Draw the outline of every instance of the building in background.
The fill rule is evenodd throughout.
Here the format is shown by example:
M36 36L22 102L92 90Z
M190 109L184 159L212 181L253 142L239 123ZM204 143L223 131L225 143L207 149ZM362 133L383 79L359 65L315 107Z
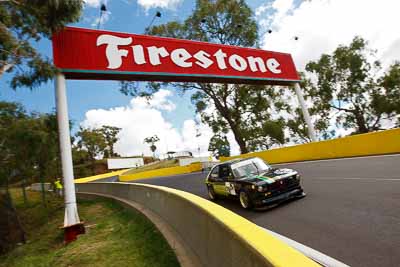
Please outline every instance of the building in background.
M144 159L141 157L136 157L132 158L115 158L107 159L107 165L109 170L125 169L130 168L135 168L140 167L144 165Z

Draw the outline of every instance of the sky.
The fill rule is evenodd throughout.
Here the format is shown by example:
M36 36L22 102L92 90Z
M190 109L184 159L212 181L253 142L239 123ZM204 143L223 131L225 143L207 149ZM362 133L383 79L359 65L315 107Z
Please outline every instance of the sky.
M330 53L340 44L348 45L357 34L369 42L371 48L377 49L376 59L382 60L385 69L396 60L400 60L400 17L397 12L400 8L400 1L388 0L246 0L247 4L251 7L260 29L260 44L263 49L291 53L299 71L303 70L306 63L317 59L324 53ZM158 152L190 150L195 154L207 155L208 142L212 135L211 130L205 125L195 123L198 118L190 101L190 94L180 95L171 87L162 88L150 102L142 98L134 98L120 94L118 82L110 81L85 81L67 80L67 93L70 119L74 122L73 133L81 127L98 127L102 125L110 125L122 128L116 148L117 152L124 156L130 156L151 153L147 145L142 142L144 138L157 134L160 139L158 146ZM97 28L99 20L99 8L101 3L106 4L108 12L102 17L101 29L141 34L152 20L156 11L160 11L163 17L154 19L153 26L175 20L181 21L190 15L195 5L194 0L87 0L80 21L72 26L91 28ZM49 112L55 110L54 91L54 83L48 83L32 91L23 87L14 91L7 85L13 73L3 75L0 80L0 100L21 102L28 111ZM33 45L43 54L52 59L51 41L44 39ZM232 154L238 154L239 150L231 132L228 136Z

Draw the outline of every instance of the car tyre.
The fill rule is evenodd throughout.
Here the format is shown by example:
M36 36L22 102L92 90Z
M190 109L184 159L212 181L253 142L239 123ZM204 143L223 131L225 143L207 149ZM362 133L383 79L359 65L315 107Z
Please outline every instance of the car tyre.
M207 187L208 191L208 195L210 199L214 201L215 200L217 199L217 196L212 186L210 185L208 186Z
M245 191L241 191L239 194L239 200L242 207L242 208L247 209L253 208L251 207L253 206L250 198L248 193Z

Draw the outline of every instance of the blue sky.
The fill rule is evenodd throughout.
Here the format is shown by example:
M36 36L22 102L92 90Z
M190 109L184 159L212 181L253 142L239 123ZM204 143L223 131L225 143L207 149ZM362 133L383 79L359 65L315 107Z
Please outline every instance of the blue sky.
M366 39L372 48L379 50L375 58L381 60L386 67L395 60L400 60L400 34L398 30L400 1L387 0L375 1L363 1L361 8L359 0L323 0L313 1L291 0L247 0L248 5L254 10L256 20L260 26L260 33L265 33L267 29L272 29L273 33L260 36L260 44L263 49L291 53L299 70L302 70L307 62L318 59L322 53L330 53L340 44L349 44L356 34ZM160 147L168 147L169 149L197 151L198 142L203 151L207 151L208 141L212 134L209 128L203 125L199 129L202 134L201 141L196 138L194 119L195 115L194 109L190 102L190 95L179 96L173 88L162 88L170 91L163 91L158 97L158 102L146 106L142 100L120 94L118 82L108 81L80 81L68 80L67 87L70 119L74 121L73 133L77 130L80 123L91 126L108 123L122 128L119 150L123 155L135 155L143 152L151 154L143 144L143 137L157 133L165 137L160 142ZM162 17L155 20L154 25L160 24L175 20L182 21L190 15L195 5L195 0L107 0L108 20L100 27L103 29L141 34L151 21L157 9L162 12ZM8 84L13 73L3 75L0 80L0 100L21 102L28 111L51 112L55 106L53 81L32 91L26 88L20 88L16 91L11 90ZM83 12L81 20L72 26L96 28L97 24L93 23L99 16L99 4L106 0L86 0L87 4ZM49 40L44 39L34 45L43 55L52 58L51 44ZM238 153L238 148L232 134L228 136L233 154ZM136 114L144 114L151 117L143 121ZM297 101L293 97L290 104L296 107ZM338 134L347 134L341 128ZM299 40L295 42L293 36L298 36ZM336 127L332 121L332 128ZM291 113L284 116L290 117ZM147 123L151 121L156 124Z
M151 21L156 11L162 11L162 18L156 18L153 25L161 24L175 20L182 21L191 14L196 2L192 0L152 0L153 6L148 7L146 0L87 0L80 22L70 25L87 28L97 28L96 20L99 16L99 3L105 3L109 12L106 21L101 25L101 29L142 34ZM80 124L85 120L87 111L103 109L107 110L117 107L128 107L132 97L126 96L119 92L119 83L115 81L89 81L67 80L67 93L70 119L73 123L72 133L78 131ZM13 73L6 73L0 80L0 100L7 101L13 101L22 103L28 111L43 112L43 113L52 112L55 108L54 83L50 82L42 85L38 89L19 88L15 91L8 86ZM185 121L195 119L195 110L190 101L190 94L180 95L174 93L168 96L168 100L175 104L174 112L162 109L159 110L167 125L171 124L174 131L181 132ZM51 42L45 38L39 42L32 45L44 55L52 59L52 51ZM266 2L261 0L248 0L249 6L254 9ZM204 150L206 151L208 140L204 140ZM209 134L204 134L205 138L209 139ZM174 92L174 88L165 88L170 90ZM161 133L164 137L170 135ZM167 143L161 145L167 147ZM168 4L163 6L163 2Z
M83 120L87 110L99 108L107 109L113 107L126 105L132 97L121 94L118 89L119 85L118 82L110 81L80 81L68 80L67 87L70 117L75 123L74 131L79 123ZM179 5L179 9L169 9L153 8L146 10L134 1L108 1L107 8L111 13L109 16L109 20L101 27L106 30L139 33L143 33L144 29L148 26L157 10L162 11L162 17L155 20L154 24L161 24L172 20L183 19L190 14L194 6L194 1L185 1ZM54 91L54 86L53 82L48 83L32 91L26 88L20 88L14 91L9 87L8 83L13 74L5 74L0 81L0 100L21 102L29 111L50 112L55 108ZM190 96L188 95L182 97L175 95L170 98L177 106L175 114L166 113L165 117L172 122L176 127L180 128L183 121L194 116L194 110L190 103ZM93 21L98 17L100 8L87 6L84 10L81 20L73 26L89 28L95 28L98 26L92 26ZM50 58L52 57L52 53L51 44L49 40L44 39L34 45L40 52Z
M107 1L107 8L110 12L109 19L100 27L103 29L141 34L151 21L157 9L162 12L162 17L155 20L153 25L162 24L174 20L183 20L190 15L195 5L195 1L191 0L186 0L171 8L152 8L146 9L138 4L136 0L132 1ZM118 82L110 81L80 81L68 80L67 87L70 119L75 123L73 131L76 131L80 122L84 119L87 110L101 108L107 109L113 107L126 105L132 97L121 94L118 89L119 85ZM20 88L15 91L10 88L8 83L13 74L5 74L0 81L0 100L21 102L28 111L46 112L50 112L55 108L54 91L54 86L53 82L47 83L32 91L26 88ZM164 113L166 119L172 122L175 127L181 128L184 120L194 117L194 109L190 102L190 94L182 96L174 95L169 98L177 105L176 110L173 114L169 113ZM99 17L99 7L86 5L81 20L72 26L91 28L97 28L97 25L93 25L95 20ZM44 55L52 59L52 50L50 40L44 39L33 45ZM248 5L255 9L266 1L258 0L249 0Z
M154 8L146 9L138 4L136 0L132 1L107 1L107 8L111 13L108 20L101 28L113 31L118 31L136 33L141 34L151 21L157 9L162 12L162 17L155 20L153 25L162 24L174 20L183 20L190 15L195 5L195 1L191 0L186 0L171 9L167 8ZM110 81L77 81L69 80L67 84L70 117L75 123L74 132L77 128L78 123L82 121L87 110L99 108L104 108L106 109L117 106L126 105L132 97L125 96L118 91L118 82ZM29 111L46 112L50 112L55 108L54 91L54 86L52 82L43 85L39 88L32 91L26 88L20 88L15 92L7 86L12 74L5 74L0 81L0 100L21 102ZM190 102L190 95L180 96L174 95L170 98L177 106L175 114L165 113L165 117L173 123L177 128L181 128L183 121L194 116L194 109ZM86 5L80 21L73 25L78 27L93 28L98 27L92 25L99 14L99 7ZM52 51L51 44L49 40L44 39L33 45L43 54L50 58L52 57ZM255 9L266 1L258 0L249 0L248 5Z

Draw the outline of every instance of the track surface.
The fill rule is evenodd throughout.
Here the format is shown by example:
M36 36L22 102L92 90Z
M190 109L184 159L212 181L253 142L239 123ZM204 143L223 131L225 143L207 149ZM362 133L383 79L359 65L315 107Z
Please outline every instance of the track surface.
M400 155L382 156L286 164L274 165L278 167L288 167L299 171L302 175L302 184L307 194L306 198L285 203L273 209L262 211L249 211L241 209L238 202L231 200L220 200L216 202L259 225L288 237L310 247L318 250L351 266L400 266ZM207 193L204 183L205 173L195 173L186 175L173 176L134 181L144 183L166 186L190 192L207 199Z

